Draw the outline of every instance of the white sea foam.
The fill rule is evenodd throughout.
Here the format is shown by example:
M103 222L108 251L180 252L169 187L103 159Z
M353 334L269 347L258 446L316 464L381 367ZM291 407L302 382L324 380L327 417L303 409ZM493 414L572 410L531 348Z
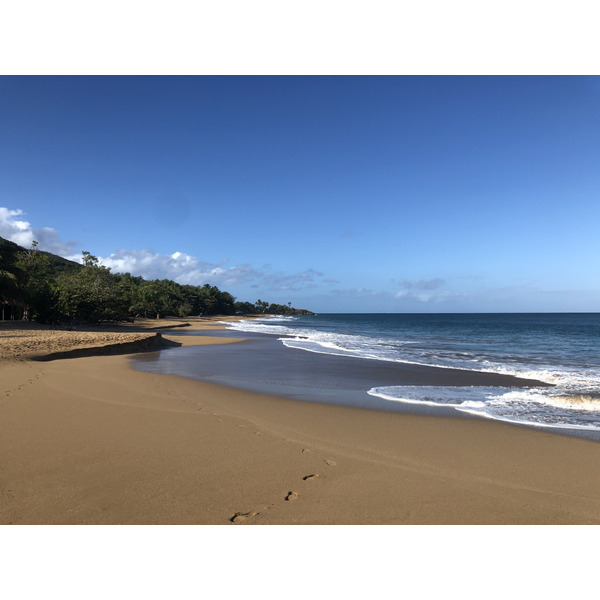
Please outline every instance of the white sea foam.
M409 404L449 408L481 417L519 424L540 427L600 431L600 399L592 396L575 401L573 397L551 388L519 388L466 386L462 387L422 386L386 386L369 389L370 395L390 401Z
M368 392L368 394L390 401L418 405L456 408L462 405L465 399L475 397L472 386L458 387L414 386L384 386L372 388Z
M223 322L229 329L237 331L269 334L279 336L278 339L287 347L317 353L342 356L351 356L359 358L383 360L398 362L391 352L392 346L387 341L367 336L356 335L294 327L294 322L289 317L277 318L272 317L232 322ZM392 347L397 349L403 342L396 342Z
M540 345L533 347L533 358L529 359L519 347L508 352L501 343L494 342L493 346L481 346L478 340L465 340L464 336L439 336L422 339L400 339L400 336L378 335L376 331L347 328L343 331L331 326L320 328L319 321L297 321L297 317L266 317L264 318L225 323L229 329L275 335L287 347L315 353L451 369L501 374L548 383L555 387L523 388L444 387L416 387L406 386L374 388L367 393L389 401L409 404L445 407L487 418L542 427L600 430L600 391L598 387L600 372L593 361L574 360L572 354L567 361L556 360L551 364L552 352L540 352Z
M325 339L308 339L304 337L298 337L290 338L287 337L278 339L287 347L304 350L315 353L332 355L337 356L350 356L360 358L367 358L364 354L357 350L343 346L336 342Z
M244 319L237 321L221 321L218 323L225 325L229 330L253 333L262 333L278 335L284 335L290 328L284 324L293 322L294 317L288 316L269 316L253 319Z
M482 360L466 352L457 352L435 353L415 346L416 342L412 340L386 339L299 327L294 325L295 317L286 316L280 317L270 316L264 318L231 322L222 322L230 329L245 332L252 332L276 335L285 346L316 353L356 357L366 359L440 368L493 373L540 381L554 385L578 388L596 386L598 379L597 369L579 370L574 368L568 369L542 364L527 368L522 364L506 364L491 360Z

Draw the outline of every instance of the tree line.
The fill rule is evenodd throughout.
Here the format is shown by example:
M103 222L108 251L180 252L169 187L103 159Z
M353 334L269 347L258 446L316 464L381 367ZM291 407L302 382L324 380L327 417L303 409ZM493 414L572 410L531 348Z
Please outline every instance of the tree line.
M200 286L184 285L168 279L146 280L142 277L129 274L112 273L109 268L99 264L98 258L86 251L82 252L82 264L75 263L38 249L36 241L28 251L0 237L0 319L21 319L45 322L70 321L100 322L127 320L135 317L156 318L169 316L255 314L312 314L308 311L292 308L289 302L287 306L258 300L254 303L238 301L229 293L209 284Z

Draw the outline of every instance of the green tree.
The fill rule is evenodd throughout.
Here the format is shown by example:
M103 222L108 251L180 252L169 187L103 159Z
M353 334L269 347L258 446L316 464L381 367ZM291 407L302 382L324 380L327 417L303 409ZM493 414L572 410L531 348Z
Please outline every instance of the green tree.
M56 303L60 314L71 319L97 322L121 320L127 317L129 313L129 304L128 299L120 283L119 277L110 273L110 269L101 265L96 257L87 252L83 252L82 260L84 268L76 272L63 273L58 276L56 287Z
M100 265L98 258L87 251L82 252L81 264L38 250L36 241L28 251L8 240L0 238L0 298L3 319L8 309L12 317L44 320L55 317L86 321L112 321L126 319L129 315L146 317L205 315L245 313L268 313L297 314L288 301L288 306L273 304L258 299L254 304L248 302L236 302L236 298L229 293L209 284L199 286L183 285L168 279L149 281L128 274L113 274L107 267Z
M15 266L13 256L9 254L6 257L0 254L0 302L2 306L1 319L5 319L8 311L13 315L13 307L20 299L21 291L21 287L18 275L19 271Z
M142 316L145 318L154 317L158 317L162 306L161 293L157 281L143 281L138 287L134 295L134 300L130 308L131 313L136 316Z
M30 249L19 253L15 266L21 271L20 285L22 289L20 296L20 301L22 308L22 318L29 321L33 318L44 320L49 317L51 310L51 292L48 271L50 263L49 257L38 250L38 241L33 241Z
M18 281L17 275L14 270L16 270L13 264L11 264L0 255L0 298L7 300L12 299L16 292Z
M235 302L234 306L236 313L245 314L251 314L255 312L255 305L247 301L243 301L241 302Z
M258 315L259 314L265 313L269 305L269 303L265 301L258 299L255 304L255 311Z

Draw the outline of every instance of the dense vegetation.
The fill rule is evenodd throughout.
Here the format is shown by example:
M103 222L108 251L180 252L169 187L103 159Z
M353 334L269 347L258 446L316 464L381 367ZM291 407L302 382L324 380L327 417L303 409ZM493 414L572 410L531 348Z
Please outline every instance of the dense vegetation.
M261 300L254 303L238 301L229 293L209 284L201 286L182 285L170 280L148 280L128 274L113 274L108 267L100 265L97 258L88 252L83 252L83 265L37 249L37 242L28 250L0 237L0 319L22 319L49 322L68 320L94 322L123 320L134 317L157 318L167 316L185 317L190 315L239 314L306 314L310 311L294 309L290 305L270 304Z

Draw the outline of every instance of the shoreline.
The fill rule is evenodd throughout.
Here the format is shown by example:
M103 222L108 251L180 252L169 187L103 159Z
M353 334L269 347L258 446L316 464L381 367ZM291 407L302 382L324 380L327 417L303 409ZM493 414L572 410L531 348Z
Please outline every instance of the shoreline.
M0 524L390 524L600 524L600 483L590 476L600 459L600 446L597 442L480 419L422 416L308 402L250 392L177 376L139 372L129 365L132 353L45 361L7 360L0 362L1 391L0 414L6 432L0 440ZM234 349L239 338L212 336L171 336L163 331L160 335L183 346L223 343ZM192 324L210 332L210 320Z
M225 329L218 332L217 336L240 341L236 346L210 347L199 345L171 353L157 353L141 354L132 358L132 365L137 371L185 376L195 380L214 383L235 389L315 403L361 408L386 412L466 419L484 419L477 416L457 411L453 407L419 405L391 401L371 395L368 390L382 385L439 386L464 387L476 386L499 387L553 387L545 382L496 373L382 361L368 361L354 357L343 357L309 352L287 347L274 337L266 334L249 333L238 339L239 332ZM181 340L205 334L191 330L174 334L171 339ZM600 441L594 431L575 435ZM561 435L574 435L566 430L555 428L551 432ZM514 423L522 428L534 425Z

